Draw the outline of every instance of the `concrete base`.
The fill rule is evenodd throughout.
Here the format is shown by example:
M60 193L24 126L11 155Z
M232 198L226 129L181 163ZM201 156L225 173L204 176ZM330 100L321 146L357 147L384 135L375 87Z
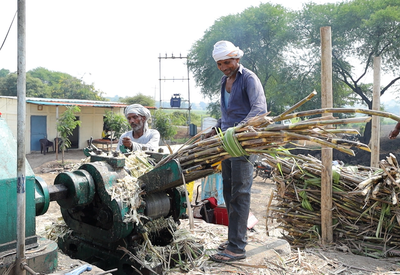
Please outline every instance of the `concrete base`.
M44 238L38 237L38 246L34 248L26 250L25 254L27 261L28 266L36 272L43 274L48 274L53 272L56 270L58 262L57 257L58 252L57 251L58 247L55 242ZM15 269L14 265L16 257L15 251L14 253L2 259L0 263L0 274L14 274Z

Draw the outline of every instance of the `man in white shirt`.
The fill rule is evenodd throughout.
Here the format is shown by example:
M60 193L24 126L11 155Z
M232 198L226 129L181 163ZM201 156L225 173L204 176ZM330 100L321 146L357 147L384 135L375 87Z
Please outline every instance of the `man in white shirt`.
M129 123L132 128L132 131L129 131L121 135L118 142L117 151L123 152L140 150L144 149L149 150L157 150L159 144L160 138L160 134L157 130L148 128L148 121L151 117L151 114L149 110L143 106L139 104L133 104L126 107L125 111L125 115Z

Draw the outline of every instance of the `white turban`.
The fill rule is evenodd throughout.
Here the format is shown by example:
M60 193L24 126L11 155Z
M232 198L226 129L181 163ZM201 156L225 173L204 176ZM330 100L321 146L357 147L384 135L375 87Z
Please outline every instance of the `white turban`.
M134 104L127 106L125 110L125 115L127 118L128 114L135 114L146 117L146 120L144 128L147 130L148 126L148 122L151 118L151 114L149 110L143 106L139 104Z
M224 60L232 58L240 58L244 55L243 51L238 48L240 47L235 47L234 44L228 41L219 41L214 45L214 49L212 55L214 59L216 62L222 60Z

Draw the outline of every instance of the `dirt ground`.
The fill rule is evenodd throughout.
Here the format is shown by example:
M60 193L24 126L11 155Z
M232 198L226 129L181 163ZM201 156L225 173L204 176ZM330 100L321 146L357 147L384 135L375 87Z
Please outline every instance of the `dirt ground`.
M292 263L288 266L286 270L276 273L266 269L248 268L243 270L244 267L238 269L232 268L230 272L226 273L218 272L218 274L228 274L233 272L235 274L400 274L400 266L396 264L399 259L385 259L380 260L344 253L340 249L336 249L332 247L326 248L319 247L313 250L303 251L292 251L293 258ZM259 239L267 238L266 227L266 212L269 199L275 187L274 182L257 177L254 181L252 191L251 211L259 221L254 227L255 232L251 233ZM38 153L34 153L27 155L27 159L35 174L43 179L48 184L53 184L55 178L60 171L61 155L56 161L56 156L52 151L45 155ZM51 202L50 207L47 213L36 218L37 230L38 235L45 236L45 227L52 224L57 218L61 216L57 202ZM70 150L65 153L64 160L69 168L80 161L85 158L82 150ZM60 270L64 270L83 262L78 262L64 255L60 252L62 256L59 262ZM269 232L271 236L280 237L279 230L274 230L274 225L272 221L268 221ZM196 271L198 273L189 273L192 274L217 274L214 272L209 273ZM324 268L324 272L320 272L322 265ZM87 272L83 274L95 274L93 270L93 273ZM194 185L198 185L201 181L197 181ZM396 144L392 143L394 145L388 147L392 148ZM318 268L314 267L316 264Z

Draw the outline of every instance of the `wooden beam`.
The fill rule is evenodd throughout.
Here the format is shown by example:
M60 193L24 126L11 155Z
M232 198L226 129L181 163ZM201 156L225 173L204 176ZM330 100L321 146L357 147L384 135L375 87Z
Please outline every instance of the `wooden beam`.
M323 167L321 174L321 225L322 243L327 244L333 242L332 215L332 148L323 147L321 150L321 159ZM332 55L331 32L331 27L320 27L321 43L321 108L333 108L332 83ZM323 114L327 116L332 114Z
M380 116L372 116L372 125L370 145L371 151L371 159L370 166L378 168L379 166L380 139ZM380 85L381 63L381 58L381 56L374 57L374 64L373 94L372 109L379 111L380 109Z

